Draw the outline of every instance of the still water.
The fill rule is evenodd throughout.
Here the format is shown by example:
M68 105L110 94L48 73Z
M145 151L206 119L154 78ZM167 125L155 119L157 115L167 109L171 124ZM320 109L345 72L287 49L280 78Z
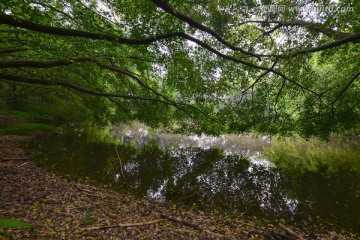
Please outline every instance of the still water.
M143 128L133 129L113 129L114 138L120 139L122 143L116 147L111 144L101 143L91 140L91 135L82 129L70 129L64 128L58 133L36 139L31 146L40 164L57 173L75 178L86 178L108 184L121 191L126 191L158 201L170 201L209 210L236 212L247 216L270 220L283 219L289 224L302 227L312 224L323 224L339 228L360 232L360 177L349 173L331 177L313 173L288 174L275 167L261 155L263 147L269 145L269 139L265 137L257 138L250 136L224 136L220 137L171 135L165 134L153 135Z

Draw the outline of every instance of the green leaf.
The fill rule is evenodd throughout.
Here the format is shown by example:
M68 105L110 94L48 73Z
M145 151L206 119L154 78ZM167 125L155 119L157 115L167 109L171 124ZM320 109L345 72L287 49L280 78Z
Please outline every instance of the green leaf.
M24 222L11 219L0 219L0 228L30 228L33 227L29 224Z

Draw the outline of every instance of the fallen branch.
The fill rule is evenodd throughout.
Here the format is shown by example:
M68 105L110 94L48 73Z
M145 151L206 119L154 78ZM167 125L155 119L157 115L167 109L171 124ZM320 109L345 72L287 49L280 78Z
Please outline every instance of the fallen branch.
M302 237L296 233L292 230L281 223L279 223L279 226L287 232L298 239L303 240L304 240L306 239Z
M99 198L103 198L104 196L96 194L94 194L94 192L90 190L81 188L79 186L75 185L74 185L76 189L77 189L83 192L83 194L84 194L91 197Z
M221 234L215 233L208 230L202 228L197 225L196 225L192 223L179 218L174 217L167 215L163 213L160 213L160 216L169 220L180 223L193 228L201 232L205 232L206 233L214 236L217 237L225 239L231 239Z
M159 219L155 220L146 222L136 223L127 223L119 224L111 226L102 226L96 227L84 228L79 229L85 231L94 230L100 230L112 228L129 227L134 227L148 225L154 224L160 222L164 220L162 219Z

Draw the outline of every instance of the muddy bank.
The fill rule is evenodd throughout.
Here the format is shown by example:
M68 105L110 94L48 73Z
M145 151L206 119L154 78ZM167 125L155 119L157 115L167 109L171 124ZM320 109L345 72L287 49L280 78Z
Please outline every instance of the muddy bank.
M314 231L303 231L280 224L268 224L259 220L246 219L236 215L224 215L223 213L205 212L195 209L180 208L174 205L168 205L152 202L146 199L140 199L128 194L116 192L106 187L77 181L71 181L63 177L52 174L37 166L35 160L18 160L28 157L26 152L20 146L31 137L11 136L0 136L0 187L1 191L0 200L0 219L14 219L24 221L32 225L31 229L0 230L0 232L6 231L8 236L12 235L12 239L359 239L358 237L318 228L318 232ZM15 157L17 160L8 160Z

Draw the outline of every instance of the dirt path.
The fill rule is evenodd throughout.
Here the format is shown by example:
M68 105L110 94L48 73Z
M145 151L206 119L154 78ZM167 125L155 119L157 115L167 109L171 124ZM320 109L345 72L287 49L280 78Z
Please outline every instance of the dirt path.
M325 234L305 233L293 228L287 227L280 224L275 226L249 220L236 216L227 216L217 213L206 213L198 210L184 209L152 202L146 199L140 199L128 194L122 194L101 186L94 186L80 182L70 181L65 178L52 174L39 167L31 160L10 160L6 158L22 158L27 157L26 152L19 146L30 137L8 136L0 136L0 161L0 184L0 219L14 219L24 221L32 225L32 229L0 230L11 234L13 239L359 239L348 235L342 235L332 232ZM97 229L97 228L111 226L111 228ZM0 239L7 239L7 238L0 235Z

